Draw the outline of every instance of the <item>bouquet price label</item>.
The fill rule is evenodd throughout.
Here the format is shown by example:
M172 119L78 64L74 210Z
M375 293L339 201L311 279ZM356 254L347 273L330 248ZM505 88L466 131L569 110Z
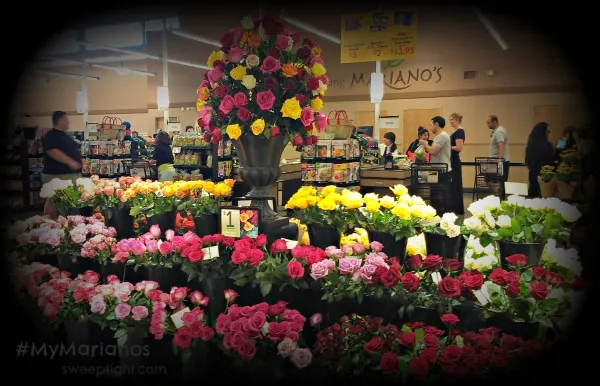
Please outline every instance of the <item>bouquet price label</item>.
M441 274L438 272L433 272L431 275L433 282L437 285L441 280Z
M172 153L175 154L180 154L181 152L181 147L173 147L172 149Z
M219 257L219 247L217 246L212 246L204 248L202 250L204 253L204 260L209 260L214 259Z
M287 248L290 250L294 249L298 244L298 241L295 240L283 239L286 243Z
M221 208L221 232L224 236L233 237L237 238L240 237L240 210L236 208Z
M190 309L187 307L183 309L172 315L171 314L171 319L175 325L176 329L178 329L182 328L185 324L182 319L184 314L187 312L190 312Z
M490 303L490 296L487 289L487 285L485 284L480 288L482 289L473 291L473 293L481 305L485 305L489 303Z
M224 207L220 208L220 229L222 235L235 238L246 237L256 238L259 234L260 218L260 209L252 207L238 207L232 206L230 207Z

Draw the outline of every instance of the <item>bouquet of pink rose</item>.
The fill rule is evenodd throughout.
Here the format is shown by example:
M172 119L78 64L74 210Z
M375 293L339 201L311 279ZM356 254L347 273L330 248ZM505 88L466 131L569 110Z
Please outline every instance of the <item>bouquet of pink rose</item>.
M124 194L125 189L126 189L136 182L141 181L141 177L120 177L117 181L113 179L103 179L96 175L92 175L90 179L93 185L87 190L83 191L82 196L82 200L86 202L90 202L92 206L104 209L111 208L124 208L127 204L127 198Z
M230 277L236 286L244 286L250 283L255 284L256 272L258 265L264 260L267 253L266 245L267 243L267 236L262 234L254 239L246 236L236 240L233 244L231 255L231 261L232 267ZM266 293L270 292L270 288Z
M289 136L295 145L311 144L316 142L316 131L322 131L327 125L327 117L319 112L323 107L322 99L329 83L320 49L308 39L301 39L299 34L293 33L271 17L266 17L261 20L243 19L241 27L230 29L221 39L222 48L209 56L208 63L210 69L205 74L204 79L197 90L198 125L204 130L207 142L212 136L213 143L219 143L224 134L235 141L243 135L263 136L269 138L281 135Z
M308 366L312 360L312 355L310 349L300 347L303 345L302 334L306 318L296 310L288 309L285 302L281 301L272 305L265 303L241 307L228 301L228 308L217 317L215 330L220 338L223 350L244 362L257 361L267 357L269 370L281 376L284 365L284 360L288 359L297 369L302 369ZM256 359L256 354L260 352L260 357Z
M113 245L111 249L113 263L124 263L132 266L136 270L140 267L158 267L171 268L173 265L181 263L181 259L174 247L173 241L176 233L172 230L167 230L164 234L164 240L160 238L163 235L158 225L152 225L148 232L136 238L123 239Z
M62 229L62 224L45 216L40 216L36 215L22 221L18 221L11 225L6 234L7 240L11 249L24 256L31 256L43 254L54 253L56 248L58 247L65 235L64 229Z
M188 282L195 278L201 281L206 277L215 278L229 277L229 266L226 259L230 248L233 247L235 239L218 234L201 237L190 231L180 236L174 236L172 243L176 251L181 255L182 261L181 269L188 275Z

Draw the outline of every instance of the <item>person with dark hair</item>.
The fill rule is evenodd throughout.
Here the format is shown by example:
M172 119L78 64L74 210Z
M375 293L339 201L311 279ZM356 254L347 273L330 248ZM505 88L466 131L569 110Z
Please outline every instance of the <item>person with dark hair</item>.
M393 154L397 152L397 146L395 143L396 137L394 133L392 132L386 132L383 137L383 143L384 143L386 147L384 152L384 156Z
M431 124L431 131L435 136L431 146L428 141L423 139L419 139L419 144L423 146L430 155L430 163L437 163L446 164L448 167L448 172L452 171L451 162L451 144L450 137L444 130L446 122L444 118L440 116L432 117Z
M406 154L409 159L413 160L417 163L421 163L428 162L430 157L428 153L425 154L425 159L420 159L415 156L415 152L421 146L419 142L421 138L427 141L430 146L434 142L429 139L429 131L421 126L419 126L417 130L418 138L410 144L407 148Z
M450 135L451 145L451 155L452 177L451 197L453 202L450 209L457 215L464 215L464 208L462 172L462 163L460 157L460 153L463 148L465 140L465 132L461 125L463 117L460 113L452 113L449 120L450 125L455 131Z
M549 129L548 123L544 122L538 122L533 128L528 139L525 151L525 163L529 170L529 178L528 197L541 197L541 191L538 179L540 171L543 166L554 164L554 150L552 145L548 139Z
M196 131L194 127L195 126L189 125L187 127L186 125L185 131L188 132L194 132Z
M157 132L156 140L156 144L153 155L153 163L157 166L159 181L172 181L176 172L174 166L174 157L171 148L171 140L168 133L164 131Z
M489 152L490 158L501 158L504 160L503 165L503 177L505 182L508 180L510 163L509 158L509 144L507 131L504 127L499 125L499 121L497 115L491 115L485 120L488 127L492 132L490 139Z
M80 147L76 142L73 137L67 134L69 127L69 122L67 113L60 111L55 111L52 115L53 128L42 137L42 142L44 154L44 164L41 177L44 184L45 184L56 178L63 180L70 180L75 184L77 179L81 177L82 161ZM54 217L57 211L48 199L44 208L44 214Z

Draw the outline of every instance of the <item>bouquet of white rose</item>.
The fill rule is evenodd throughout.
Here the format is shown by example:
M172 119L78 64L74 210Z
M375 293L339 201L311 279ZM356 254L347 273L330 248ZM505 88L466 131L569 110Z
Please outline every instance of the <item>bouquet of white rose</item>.
M499 266L500 262L498 253L493 243L490 243L484 246L479 238L471 235L467 242L464 258L464 268L470 270L476 270L483 273L491 271L494 268Z
M84 207L88 205L82 198L82 192L93 190L93 182L88 178L78 178L74 185L71 180L64 180L56 178L43 185L40 193L40 197L50 199L58 211L62 215L68 215L71 209Z

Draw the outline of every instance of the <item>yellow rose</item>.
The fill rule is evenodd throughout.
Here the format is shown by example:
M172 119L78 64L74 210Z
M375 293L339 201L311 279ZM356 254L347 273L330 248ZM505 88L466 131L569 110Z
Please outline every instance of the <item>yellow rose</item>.
M368 200L370 201L366 201L366 210L371 213L378 211L380 207L380 203L378 201Z
M251 90L255 88L256 86L256 78L253 76L255 75L245 75L242 80L242 84L247 88L245 89Z
M321 199L317 205L319 209L326 211L332 211L336 209L336 201L330 198L326 198L322 200Z
M235 80L242 81L246 75L246 67L239 65L235 67L230 71L230 77Z
M321 190L321 196L326 197L327 197L336 192L336 186L334 185L328 185Z
M320 111L323 108L324 104L322 98L316 97L318 98L313 98L311 102L311 108L316 112Z
M422 198L418 196L414 195L412 195L410 201L410 205L426 205Z
M251 125L251 131L252 131L254 135L259 135L263 133L265 128L265 123L264 119L260 118L258 119L256 119Z
M374 201L379 201L379 196L375 193L368 193L363 196L365 202Z
M421 219L426 218L427 212L427 206L425 205L415 205L409 208L412 216L416 217Z
M412 205L412 199L410 195L406 194L399 197L398 197L397 201L403 203L407 204L408 205Z
M307 197L306 198L307 202L309 206L311 206L315 205L318 201L318 197L314 196L309 196Z
M198 100L197 99L196 106L196 110L199 111L206 103L206 101Z
M322 52L321 48L318 46L316 46L311 49L311 55L316 58L320 57Z
M392 208L394 207L396 203L394 198L390 196L384 196L379 199L380 206L381 205L383 208L388 209Z
M437 214L436 210L432 207L428 205L425 205L425 210L424 208L425 214L425 218L428 219L434 218Z
M397 196L402 196L408 194L408 190L405 186L401 184L398 184L390 188L390 190Z
M287 202L284 207L289 210L294 210L296 208L295 203L295 199L291 198Z
M231 124L226 127L226 134L228 135L230 139L234 140L238 139L241 135L241 128L239 124Z
M363 201L362 196L360 193L356 192L351 192L350 194L342 195L340 199L341 204L347 209L356 209L362 206L363 205Z
M322 64L318 63L315 63L312 68L312 74L314 77L318 77L323 75L326 73L326 69L325 68Z
M295 120L300 118L302 111L299 101L295 97L286 99L281 109L282 116L285 117L290 118Z
M316 190L314 187L310 186L304 186L300 188L293 196L298 197L312 196L316 195Z
M307 198L303 197L301 197L294 200L294 204L297 209L305 209L308 207L308 203Z
M210 54L208 59L207 64L210 68L214 68L214 63L219 60L223 60L225 55L226 54L222 51L218 50L219 51L214 51Z
M392 214L400 218L401 219L409 219L411 215L411 210L409 206L407 204L403 203L399 203L391 210Z

